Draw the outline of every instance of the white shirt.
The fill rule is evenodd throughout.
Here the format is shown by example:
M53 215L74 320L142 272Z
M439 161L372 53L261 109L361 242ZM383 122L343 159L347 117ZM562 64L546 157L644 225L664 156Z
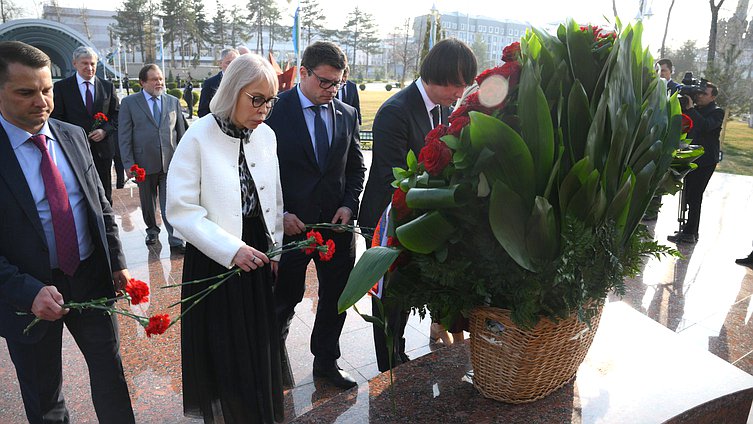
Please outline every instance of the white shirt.
M427 93L423 82L420 76L416 82L416 85L421 95L427 110L427 114L431 128L434 128L434 124L431 112L438 104L434 103L429 97Z
M153 111L153 103L156 103L152 99L153 96L146 91L147 90L142 90L142 92L146 99L150 111ZM157 97L157 101L156 102L161 115L162 110L161 97L162 96L155 96Z
M90 84L88 88L91 92L92 96L92 103L95 97L95 80L96 76L89 80L84 79L80 74L76 73L76 77L80 94L82 98L83 104L86 105L86 94L87 86L84 82L88 81Z
M316 105L307 98L302 92L299 85L297 91L303 110L304 117L310 137L315 156L317 155L315 132L315 116L317 112L316 108L310 108ZM328 133L328 142L331 147L333 132L333 121L332 114L333 108L331 104L318 105L326 108L326 113L322 116Z

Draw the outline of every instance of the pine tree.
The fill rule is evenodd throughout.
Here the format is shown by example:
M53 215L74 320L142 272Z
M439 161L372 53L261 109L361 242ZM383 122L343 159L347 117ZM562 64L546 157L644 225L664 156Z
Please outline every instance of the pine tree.
M318 0L300 0L300 15L299 19L302 32L306 32L306 45L311 44L312 35L318 35L323 28L322 22L325 20L326 16L318 3Z

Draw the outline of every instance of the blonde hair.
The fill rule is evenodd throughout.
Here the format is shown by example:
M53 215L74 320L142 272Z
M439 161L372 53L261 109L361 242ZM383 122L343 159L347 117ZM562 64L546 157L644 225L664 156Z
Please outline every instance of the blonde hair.
M274 87L275 94L278 89L278 78L276 73L272 66L269 62L259 55L254 53L248 53L240 56L232 61L224 73L219 87L210 103L210 109L212 113L224 119L230 119L234 114L238 96L239 96L242 88L249 84L264 80L272 87Z

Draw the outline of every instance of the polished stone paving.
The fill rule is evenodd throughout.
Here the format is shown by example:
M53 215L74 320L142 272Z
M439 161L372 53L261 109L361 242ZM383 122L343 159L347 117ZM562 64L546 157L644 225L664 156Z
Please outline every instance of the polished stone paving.
M706 192L699 240L698 244L677 246L685 259L666 258L649 260L642 274L627 282L623 301L676 333L698 348L707 350L753 376L753 275L751 270L735 264L733 259L745 256L752 250L753 224L748 215L753 208L753 177L715 173ZM137 420L141 423L171 423L198 422L182 416L179 341L179 328L173 328L164 335L148 338L137 324L127 319L121 321L121 352ZM161 243L148 247L144 245L145 229L140 212L137 189L126 188L114 191L114 207L121 230L121 237L132 276L148 282L152 289L151 303L145 307L148 314L164 310L179 297L178 289L162 289L158 287L180 282L182 256L171 255L165 230L160 235ZM316 308L316 279L313 270L309 269L307 289L304 300L296 309L296 315L287 344L297 387L286 392L286 421L292 420L340 393L338 389L313 379L311 371L313 358L307 346ZM339 365L363 384L378 374L374 356L372 327L351 310L348 314L341 339L342 357ZM64 370L64 393L74 423L95 422L85 362L71 336L66 331L63 346ZM25 418L17 381L4 341L0 341L0 423L24 423ZM412 315L406 334L408 355L412 357L422 356L438 347L429 344L429 323ZM666 196L657 221L649 223L659 241L671 245L665 238L677 228L677 198ZM361 312L370 312L370 302L365 298L358 305ZM658 354L656 361L673 361Z

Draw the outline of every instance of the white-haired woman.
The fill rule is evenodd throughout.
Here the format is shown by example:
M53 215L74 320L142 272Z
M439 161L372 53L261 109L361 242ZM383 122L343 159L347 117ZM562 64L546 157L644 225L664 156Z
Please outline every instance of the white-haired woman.
M259 55L249 54L236 58L226 70L221 83L210 104L211 113L192 124L183 137L174 154L167 180L167 216L180 237L187 241L183 272L183 282L219 275L236 265L244 271L207 296L183 317L181 334L184 414L200 417L206 422L249 423L282 421L283 417L282 384L278 327L275 316L272 289L277 258L267 258L264 252L282 241L283 204L274 132L263 122L276 101L277 77L271 65ZM202 290L215 281L184 286L181 294L184 299Z

